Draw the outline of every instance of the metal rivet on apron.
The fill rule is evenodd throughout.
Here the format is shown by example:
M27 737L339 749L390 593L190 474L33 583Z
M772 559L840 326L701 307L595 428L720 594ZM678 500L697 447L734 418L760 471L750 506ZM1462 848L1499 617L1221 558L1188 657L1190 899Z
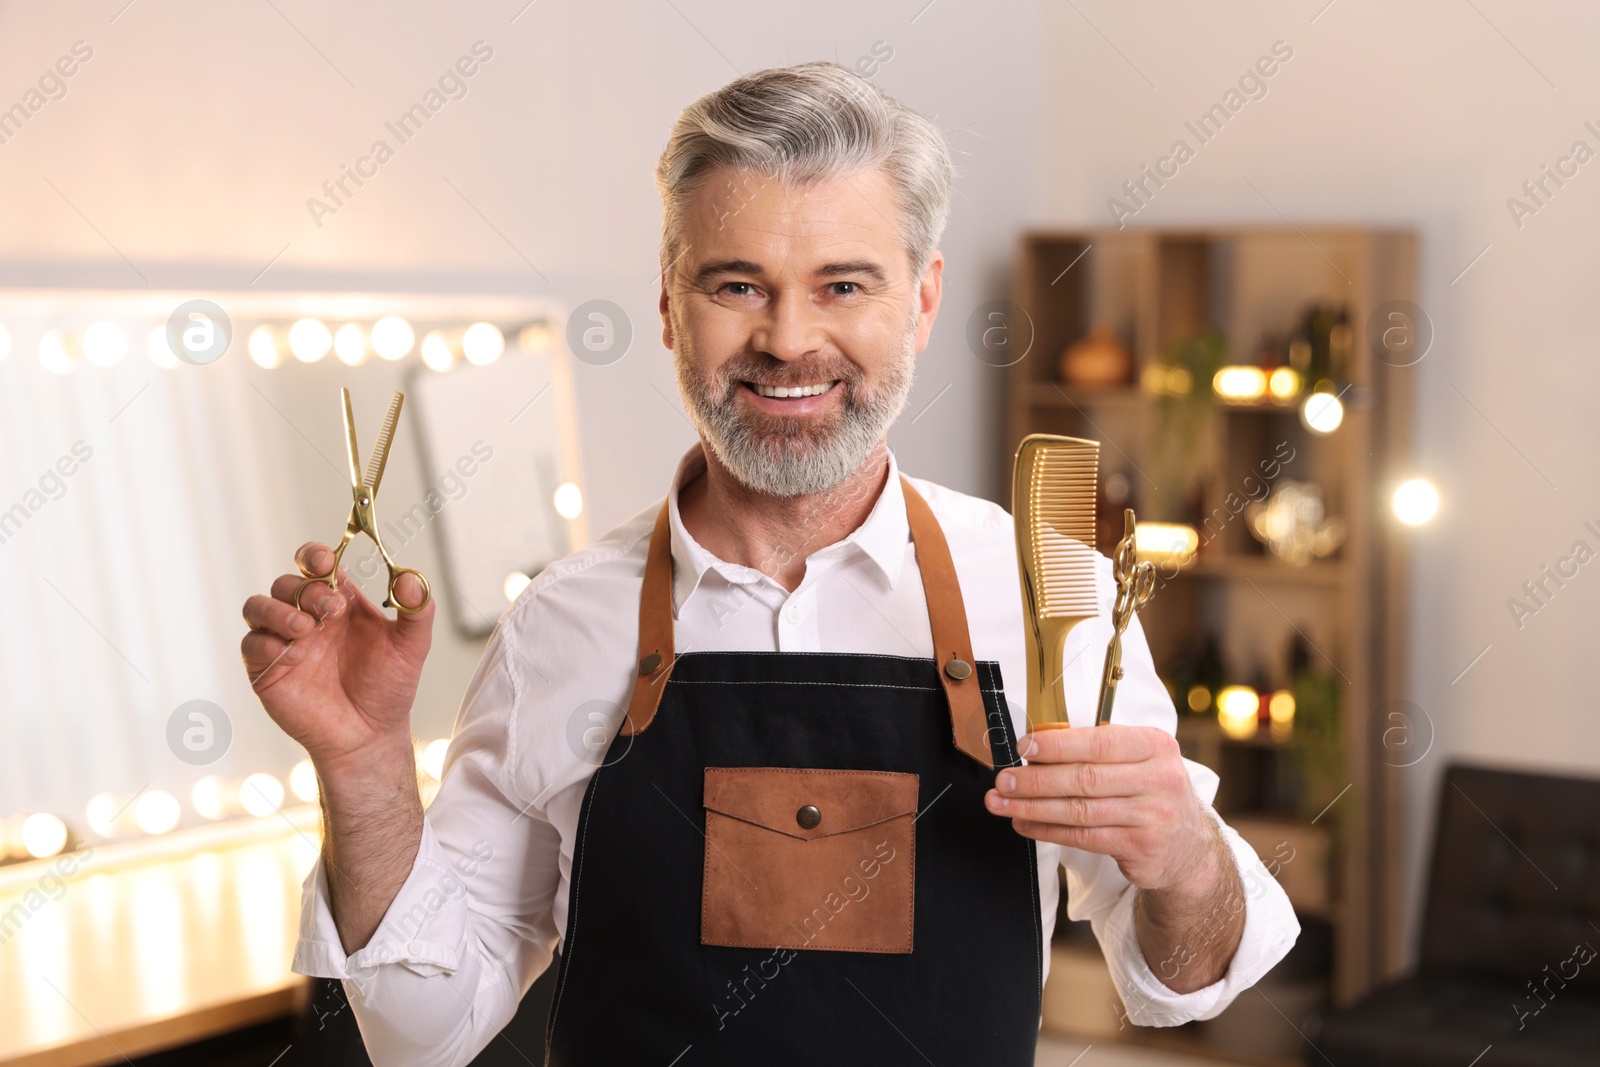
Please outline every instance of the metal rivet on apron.
M641 659L639 667L641 675L648 675L654 673L661 665L663 661L662 655L658 652L654 652Z
M796 816L798 824L803 828L808 829L814 828L820 823L821 815L819 809L813 805L805 805L799 809Z
M953 679L960 680L967 678L972 672L971 665L959 658L954 658L945 664L944 670L947 675Z

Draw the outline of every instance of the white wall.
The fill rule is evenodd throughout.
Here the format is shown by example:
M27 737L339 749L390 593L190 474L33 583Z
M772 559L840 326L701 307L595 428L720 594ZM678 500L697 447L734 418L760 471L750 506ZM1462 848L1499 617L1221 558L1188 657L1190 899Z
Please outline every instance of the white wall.
M962 173L948 233L945 307L910 401L908 420L891 438L907 469L972 492L998 494L999 373L970 355L963 339L966 316L980 301L1002 294L1015 236L1027 219L1035 137L1032 4L992 11L970 2L825 3L734 8L704 0L657 3L487 3L219 4L193 1L40 5L0 1L0 109L15 101L79 39L94 49L59 100L46 104L0 152L0 284L200 288L400 287L552 294L570 306L595 297L619 302L632 316L636 339L627 357L610 367L576 366L581 439L593 533L601 533L659 496L693 432L681 412L656 309L660 206L650 173L678 110L742 72L820 57L852 65L882 40L894 53L874 79L946 129ZM480 38L495 52L453 100L319 228L305 205ZM446 733L480 647L453 637L441 623L419 698L415 728L424 737ZM328 455L339 455L339 425L328 400L343 371L332 365L274 371L273 398ZM284 566L298 539L333 536L343 508L325 487L292 508L306 516L303 530L283 545ZM285 485L320 486L330 479L323 458L292 439L279 456ZM219 703L243 716L262 716L235 662L203 672L236 679ZM394 501L417 499L422 481L391 472L384 486ZM362 367L371 396L383 393L385 368ZM270 749L272 731L250 728L240 740ZM79 521L70 499L40 519ZM243 580L217 593L232 607L250 587ZM20 379L0 363L0 389L20 388ZM117 670L86 651L86 670ZM144 779L81 788L139 788ZM438 573L431 545L418 565Z
M1432 825L1439 771L1453 758L1579 772L1600 771L1600 729L1594 711L1594 640L1600 615L1600 568L1588 566L1519 630L1505 602L1580 539L1600 550L1584 521L1600 522L1593 289L1600 258L1592 238L1600 221L1600 163L1589 163L1519 229L1505 202L1581 138L1600 152L1600 139L1582 124L1600 118L1600 80L1590 56L1600 30L1600 9L1576 2L1518 5L1501 0L1376 5L1349 0L1243 5L1042 4L1039 222L1109 225L1106 200L1159 155L1275 41L1288 41L1295 55L1270 81L1267 97L1251 102L1137 215L1137 225L1305 221L1414 228L1421 238L1420 297L1438 332L1434 349L1417 367L1416 446L1419 470L1439 483L1445 501L1439 519L1415 536L1409 683L1398 696L1421 705L1438 733L1435 748L1406 775L1408 881L1414 905ZM1487 645L1490 651L1457 682L1458 675ZM1457 277L1487 245L1492 247L1463 277Z

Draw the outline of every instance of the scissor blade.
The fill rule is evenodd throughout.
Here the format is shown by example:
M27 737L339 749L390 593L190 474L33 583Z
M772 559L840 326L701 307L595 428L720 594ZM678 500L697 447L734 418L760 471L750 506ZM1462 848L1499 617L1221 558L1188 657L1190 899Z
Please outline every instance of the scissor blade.
M393 395L368 464L365 484L370 487L372 493L376 495L385 467L392 439L404 398L403 393L396 391Z
M352 486L358 486L362 484L359 466L360 456L356 437L354 419L348 388L342 388L341 391L349 468Z

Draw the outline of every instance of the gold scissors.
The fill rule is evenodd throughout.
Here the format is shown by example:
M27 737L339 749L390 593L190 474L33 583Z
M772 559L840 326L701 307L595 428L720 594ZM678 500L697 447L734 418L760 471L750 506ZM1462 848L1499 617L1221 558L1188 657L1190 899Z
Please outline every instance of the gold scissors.
M1147 603L1154 591L1155 579L1154 564L1148 561L1136 562L1136 523L1134 510L1129 508L1125 510L1125 536L1119 541L1113 556L1113 571L1118 589L1112 610L1113 637L1108 646L1102 680L1101 697L1096 726L1110 723L1117 685L1124 673L1121 663L1122 639L1134 613Z
M325 576L305 578L295 589L294 604L299 609L302 592L312 584L323 583L336 590L340 559L345 549L358 534L365 533L374 543L388 570L388 582L383 606L395 608L402 613L413 614L425 607L431 595L427 579L418 570L398 566L385 549L376 522L374 504L404 397L402 392L394 392L363 478L359 465L359 451L355 433L353 413L348 389L341 389L348 458L354 501L343 537L335 550L332 570ZM414 574L423 587L423 600L414 607L405 607L395 595L396 582L402 574Z

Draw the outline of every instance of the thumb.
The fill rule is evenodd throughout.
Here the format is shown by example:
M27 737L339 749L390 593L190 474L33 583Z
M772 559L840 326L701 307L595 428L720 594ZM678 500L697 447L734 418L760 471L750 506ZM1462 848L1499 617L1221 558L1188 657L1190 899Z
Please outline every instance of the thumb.
M431 645L431 630L435 613L435 601L416 574L407 572L400 575L395 583L392 596L393 600L409 609L426 601L420 611L397 611L393 631L396 642L409 651L424 656Z

